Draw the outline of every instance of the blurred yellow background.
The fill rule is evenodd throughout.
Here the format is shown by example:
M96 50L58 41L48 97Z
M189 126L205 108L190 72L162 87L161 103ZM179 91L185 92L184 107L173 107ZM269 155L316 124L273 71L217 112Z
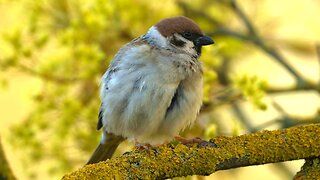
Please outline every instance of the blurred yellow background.
M154 23L163 18L178 15L185 15L195 20L216 42L215 46L204 49L202 59L205 66L205 87L204 108L194 127L183 133L187 137L221 135L238 135L264 129L277 129L305 123L319 122L320 116L320 59L316 53L316 44L320 42L320 1L287 0L279 1L264 0L258 1L251 0L238 2L241 9L248 17L256 32L262 40L263 44L280 53L290 67L304 80L297 84L297 78L279 63L278 59L255 42L237 11L231 8L228 1L219 0L215 1L203 0L196 1L170 0L155 1L139 0L130 1L126 0L117 1L107 0L73 0L63 1L43 0L39 1L23 0L0 0L0 128L0 135L5 153L12 169L18 179L59 179L65 174L82 166L89 157L100 137L100 133L95 131L99 102L99 80L114 55L121 46L147 31ZM291 179L294 174L300 170L303 160L272 165L265 165L228 170L215 173L209 177L189 177L195 179ZM130 149L132 144L126 143L120 147L118 154ZM242 39L228 34L225 30L245 36L249 39Z

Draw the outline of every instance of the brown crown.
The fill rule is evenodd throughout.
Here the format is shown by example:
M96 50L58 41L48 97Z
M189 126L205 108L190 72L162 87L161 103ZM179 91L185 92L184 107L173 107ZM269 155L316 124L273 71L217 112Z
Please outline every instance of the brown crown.
M165 37L171 36L172 34L177 33L182 33L187 31L203 35L203 33L197 24L192 20L186 17L182 16L176 16L178 17L167 18L162 20L158 22L155 26L160 33Z

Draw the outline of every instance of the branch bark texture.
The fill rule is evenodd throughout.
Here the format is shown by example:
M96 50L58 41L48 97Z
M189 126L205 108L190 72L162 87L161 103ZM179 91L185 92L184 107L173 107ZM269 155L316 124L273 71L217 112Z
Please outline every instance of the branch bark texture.
M320 175L320 158L313 158L311 159L307 159L304 165L302 166L301 171L298 172L294 178L294 180L312 180L319 179Z
M72 179L161 179L194 175L209 175L219 170L224 170L233 168L294 160L299 159L306 159L320 156L320 124L314 124L279 130L257 132L257 133L231 137L222 136L211 139L209 142L187 146L180 144L175 145L169 144L147 150L135 150L116 158L95 164L85 166L76 171L64 176L63 180Z

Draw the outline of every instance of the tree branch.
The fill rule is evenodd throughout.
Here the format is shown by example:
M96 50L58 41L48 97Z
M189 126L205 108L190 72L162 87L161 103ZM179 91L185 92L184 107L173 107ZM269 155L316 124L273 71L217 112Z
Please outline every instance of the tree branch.
M10 167L9 168L9 164L6 157L5 158L5 154L2 146L1 139L0 141L0 180L14 180L16 179Z
M249 33L250 34L254 36L258 36L257 32L256 32L255 28L251 22L248 17L242 10L239 6L236 0L230 0L231 7L239 18L243 23L247 29Z
M309 85L308 84L308 83L286 60L277 50L267 44L261 36L259 36L253 24L248 17L244 12L240 6L238 5L237 0L230 0L230 8L234 11L238 18L242 21L248 32L246 33L242 33L235 31L230 30L226 28L220 28L213 32L208 34L213 36L224 35L233 37L242 40L248 41L254 44L267 54L270 56L280 64L288 71L294 76L297 82L297 87L301 88Z
M95 164L85 166L76 171L64 176L63 180L72 179L103 179L107 178L118 179L161 179L194 175L209 175L219 170L223 170L240 167L300 159L312 158L320 156L320 124L315 124L279 130L269 131L264 131L256 133L232 137L221 136L211 139L208 143L194 144L189 147L181 144L175 145L169 144L142 151L136 150L125 154L116 158Z
M295 175L294 180L306 180L319 179L320 175L320 158L314 158L310 159L307 159L304 165L302 166L301 171L300 171Z
M36 70L25 65L20 64L16 64L16 66L15 67L22 71L30 74L34 76L42 78L46 80L51 81L58 83L69 83L74 82L79 80L79 78L74 77L68 78L63 76L59 77L59 76L50 75L50 73L46 73L38 72Z
M228 36L233 37L237 39L250 42L254 44L268 55L271 57L279 63L288 71L294 76L297 81L297 87L302 88L306 86L308 86L308 84L296 70L287 63L283 56L281 56L279 52L275 49L267 45L262 39L262 38L253 34L245 34L227 29L225 28L219 28L214 31L215 32L207 33L211 36Z

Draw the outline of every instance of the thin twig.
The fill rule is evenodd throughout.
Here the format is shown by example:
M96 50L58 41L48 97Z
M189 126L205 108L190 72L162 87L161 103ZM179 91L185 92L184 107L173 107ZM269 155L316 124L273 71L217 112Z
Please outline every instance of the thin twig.
M243 22L249 33L250 34L256 37L258 37L258 33L257 35L255 28L251 22L248 17L242 10L239 6L236 0L230 0L231 6L234 11L238 16L242 22Z
M215 19L211 16L210 16L206 13L204 11L193 8L190 7L186 2L182 1L177 1L178 6L179 6L184 10L185 14L187 14L191 12L192 13L198 15L198 16L203 18L204 19L205 19L211 24L215 26L222 26L222 23Z
M21 64L17 64L16 67L20 69L22 71L26 73L28 73L32 75L37 76L46 80L51 81L58 83L69 83L74 82L80 80L75 77L74 78L70 78L54 76L52 75L39 72L27 66Z
M237 32L232 31L225 29L221 29L224 31L219 30L218 34L222 34L235 37L236 38L249 41L253 43L257 46L267 54L277 61L294 76L297 82L297 87L303 87L307 85L307 84L303 77L290 65L287 62L283 56L281 56L279 52L273 48L267 45L264 41L257 33L253 24L238 4L236 0L230 0L230 6L238 16L240 20L241 20L248 31L248 34L244 34Z
M246 128L249 132L256 132L257 130L252 124L250 120L246 114L242 109L241 111L240 105L237 103L233 103L232 106L232 110L233 112L239 120Z
M307 84L307 85L303 87L299 87L295 86L294 87L282 88L268 87L269 88L265 91L269 94L273 94L286 93L292 92L307 91L316 91L320 93L320 86L315 85L317 84L312 84L311 83Z

